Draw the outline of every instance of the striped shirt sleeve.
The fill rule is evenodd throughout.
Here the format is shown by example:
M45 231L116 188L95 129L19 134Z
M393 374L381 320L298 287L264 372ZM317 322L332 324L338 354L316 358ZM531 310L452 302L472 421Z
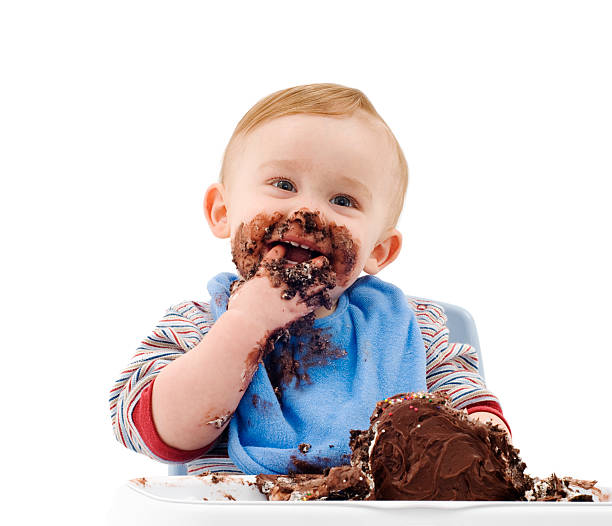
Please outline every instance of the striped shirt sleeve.
M477 407L482 410L487 407L491 409L494 414L501 417L501 408L497 397L487 389L484 381L478 370L478 353L471 345L463 343L455 343L449 342L449 330L447 326L447 317L442 306L425 300L408 299L416 315L426 350L426 379L428 391L433 392L444 392L451 398L451 405L457 409L472 409Z
M145 388L150 385L157 375L166 365L198 344L214 323L208 303L187 301L170 307L150 335L143 340L128 365L121 373L115 382L110 392L109 402L113 432L117 440L129 449L146 455L161 462L168 462L151 451L138 431L133 419L133 412Z

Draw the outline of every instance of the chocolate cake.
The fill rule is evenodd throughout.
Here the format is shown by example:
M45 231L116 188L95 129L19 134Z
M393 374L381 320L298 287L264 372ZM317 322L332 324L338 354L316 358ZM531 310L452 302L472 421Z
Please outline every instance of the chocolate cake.
M330 468L323 475L257 475L257 483L261 491L271 500L463 500L583 501L605 500L605 496L595 485L597 481L586 481L552 475L545 479L533 478L525 473L525 464L518 455L519 451L511 445L504 431L497 426L469 420L466 413L452 408L449 399L440 394L420 393L408 393L394 396L378 402L370 420L370 428L364 431L352 430L350 441L352 452L351 465Z
M374 486L373 495L376 500L518 500L529 487L529 479L524 473L525 465L518 456L518 451L509 444L505 432L497 427L473 422L463 412L453 409L443 396L424 393L412 393L395 396L378 402L370 420L370 429L363 432L351 431L351 446L355 464L361 468Z

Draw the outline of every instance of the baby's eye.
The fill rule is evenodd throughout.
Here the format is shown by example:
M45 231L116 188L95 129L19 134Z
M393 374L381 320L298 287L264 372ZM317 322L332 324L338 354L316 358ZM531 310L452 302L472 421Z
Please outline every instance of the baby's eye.
M289 191L293 191L294 189L293 185L290 181L286 180L278 179L280 180L273 181L272 184L273 185L283 190Z
M332 202L340 206L350 207L351 206L355 206L355 205L352 199L347 196L343 195L338 195L331 199Z

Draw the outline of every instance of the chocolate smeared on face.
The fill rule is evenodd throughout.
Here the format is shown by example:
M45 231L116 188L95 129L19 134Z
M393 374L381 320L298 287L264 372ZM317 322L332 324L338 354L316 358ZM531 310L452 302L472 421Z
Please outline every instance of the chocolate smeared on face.
M247 280L254 276L266 252L266 243L270 238L275 226L283 216L280 212L276 212L272 216L268 216L262 213L257 215L253 220L248 223L241 223L232 241L232 260L236 266L242 279Z
M301 209L286 217L278 211L270 216L263 213L257 215L249 223L241 223L232 241L232 259L243 279L247 280L255 275L265 254L276 244L284 242L288 250L285 258L301 263L321 255L326 256L341 286L346 285L355 266L360 245L354 240L345 226L339 226L334 223L325 224L319 211L312 212ZM293 238L307 241L310 250L292 246L289 242Z

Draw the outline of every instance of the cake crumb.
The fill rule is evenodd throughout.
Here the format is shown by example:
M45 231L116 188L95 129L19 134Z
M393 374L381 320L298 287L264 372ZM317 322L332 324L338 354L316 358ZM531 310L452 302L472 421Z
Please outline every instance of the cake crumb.
M207 423L207 424L214 425L215 428L219 429L224 426L234 413L230 412L229 412L212 420L208 422Z

